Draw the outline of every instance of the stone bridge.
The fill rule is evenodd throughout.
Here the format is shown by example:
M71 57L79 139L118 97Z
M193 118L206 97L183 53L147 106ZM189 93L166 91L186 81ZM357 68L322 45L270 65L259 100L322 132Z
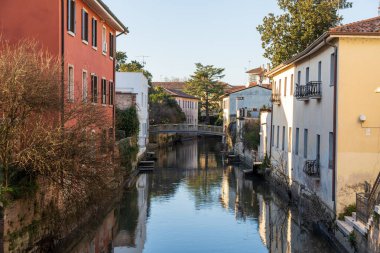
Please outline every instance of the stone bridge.
M209 135L220 136L224 137L225 135L223 131L223 127L221 126L202 125L182 124L161 124L159 125L150 125L149 130L150 133L187 133L199 135Z

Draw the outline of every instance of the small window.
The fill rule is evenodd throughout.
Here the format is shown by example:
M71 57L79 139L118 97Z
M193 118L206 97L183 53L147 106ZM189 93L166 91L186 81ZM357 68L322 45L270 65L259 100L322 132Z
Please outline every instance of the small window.
M115 42L114 40L114 36L111 32L109 35L109 48L110 46L109 54L112 59L114 56L114 46Z
M97 48L97 20L94 18L92 18L92 46L95 48Z
M271 142L271 146L275 147L274 146L274 140L275 130L275 126L272 126Z
M87 87L88 83L87 78L87 71L84 70L82 73L82 100L83 102L87 102Z
M294 93L294 76L295 75L291 74L290 87L290 95L293 95Z
M322 80L322 63L323 62L319 61L318 66L318 81L321 82Z
M335 63L336 65L335 53L333 53L332 55L331 53L330 60L330 84L331 86L335 85L335 66L336 68Z
M279 126L277 126L277 138L276 147L279 148L279 141L280 133Z
M305 80L307 85L309 82L309 76L310 72L309 74L310 70L308 66L306 69L306 79Z
M75 0L67 0L67 30L75 34L75 26L76 20L75 15L76 17L76 11Z
M103 26L102 31L102 51L105 55L107 52L107 47L106 32L106 28L107 27Z
M102 79L101 93L102 95L102 104L106 104L106 99L107 93L106 95L107 87L107 81L104 79Z
M304 158L307 159L308 155L308 129L304 129Z
M329 162L328 166L330 170L331 169L333 168L333 153L334 137L333 132L329 132Z
M299 128L296 128L296 133L295 148L295 154L298 155L299 153Z
M110 81L109 84L109 105L113 105L114 103L114 86L112 81Z
M74 68L73 66L69 66L68 71L68 101L70 102L74 102Z
M98 101L98 77L96 75L92 75L91 80L92 78L91 83L91 91L92 97L91 102L93 103L97 103Z
M298 71L297 82L298 85L301 85L301 71Z
M284 82L284 96L286 96L287 92L287 77L285 77Z
M88 42L88 32L89 34L88 27L88 14L83 8L82 11L82 40L86 42Z
M279 85L278 90L280 96L281 94L281 78L279 81Z
M282 137L282 149L284 152L285 148L285 135L286 137L285 130L285 126L283 126Z
M292 148L292 129L293 128L289 127L288 138L288 149L287 147L288 152L291 152Z

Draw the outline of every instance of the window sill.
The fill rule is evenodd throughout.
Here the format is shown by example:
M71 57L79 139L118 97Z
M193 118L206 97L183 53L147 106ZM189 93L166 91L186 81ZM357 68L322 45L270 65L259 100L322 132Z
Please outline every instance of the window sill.
M114 58L110 56L110 60L112 60L113 62Z
M82 40L82 43L86 44L87 45L88 45L88 41L84 40Z
M109 107L113 108L115 106L113 105L109 105Z
M102 106L105 107L107 106L107 104L103 104L102 102Z
M93 49L97 51L99 49L97 47L93 46L92 47Z
M75 37L76 36L75 33L74 33L71 31L67 31L67 32L70 36Z
M101 53L105 56L106 56L107 52L102 51L104 52Z

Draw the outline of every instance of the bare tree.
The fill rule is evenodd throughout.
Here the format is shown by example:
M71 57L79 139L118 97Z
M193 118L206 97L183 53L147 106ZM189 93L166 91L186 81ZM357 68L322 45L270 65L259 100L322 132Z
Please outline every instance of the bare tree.
M61 62L57 59L40 50L35 42L23 41L15 45L11 45L0 38L0 166L2 174L1 183L1 200L12 201L12 190L26 180L36 182L44 181L43 190L51 192L50 203L45 205L50 211L40 213L50 214L44 217L43 230L55 235L59 239L60 235L66 234L99 210L99 206L108 200L112 190L120 185L118 166L114 162L110 153L113 149L113 135L109 136L107 118L100 106L79 102L64 106L63 121L61 123L62 107L63 102L60 95L62 81Z

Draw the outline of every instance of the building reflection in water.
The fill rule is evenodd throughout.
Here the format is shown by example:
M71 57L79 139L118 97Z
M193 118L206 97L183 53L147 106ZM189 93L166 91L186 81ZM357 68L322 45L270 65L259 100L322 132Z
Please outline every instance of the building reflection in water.
M150 205L161 206L163 212L181 215L179 211L182 207L178 204L174 205L176 210L170 209L169 201L183 201L194 202L194 207L196 211L217 209L221 210L226 220L231 217L241 224L248 224L250 240L257 240L254 245L259 245L258 252L286 253L291 252L333 252L326 243L320 238L303 229L299 224L297 214L288 208L288 204L279 199L276 194L272 192L270 187L261 180L245 178L240 167L222 167L222 161L212 142L193 141L170 149L158 151L159 156L158 169L152 174L144 174L139 176L135 187L125 192L123 199L117 207L107 215L95 232L87 236L74 252L87 253L109 252L122 253L165 252L167 251L156 251L155 245L148 244L157 239L157 235L146 227L155 222L150 213ZM188 199L178 199L178 194L185 192ZM245 239L240 238L235 240L243 240L236 244L236 253ZM213 224L206 225L212 234ZM173 238L173 243L180 241L184 238ZM192 216L187 219L203 219L198 216ZM200 231L194 228L194 237ZM176 231L179 235L185 231ZM225 223L222 218L219 223ZM225 238L232 237L227 234Z

